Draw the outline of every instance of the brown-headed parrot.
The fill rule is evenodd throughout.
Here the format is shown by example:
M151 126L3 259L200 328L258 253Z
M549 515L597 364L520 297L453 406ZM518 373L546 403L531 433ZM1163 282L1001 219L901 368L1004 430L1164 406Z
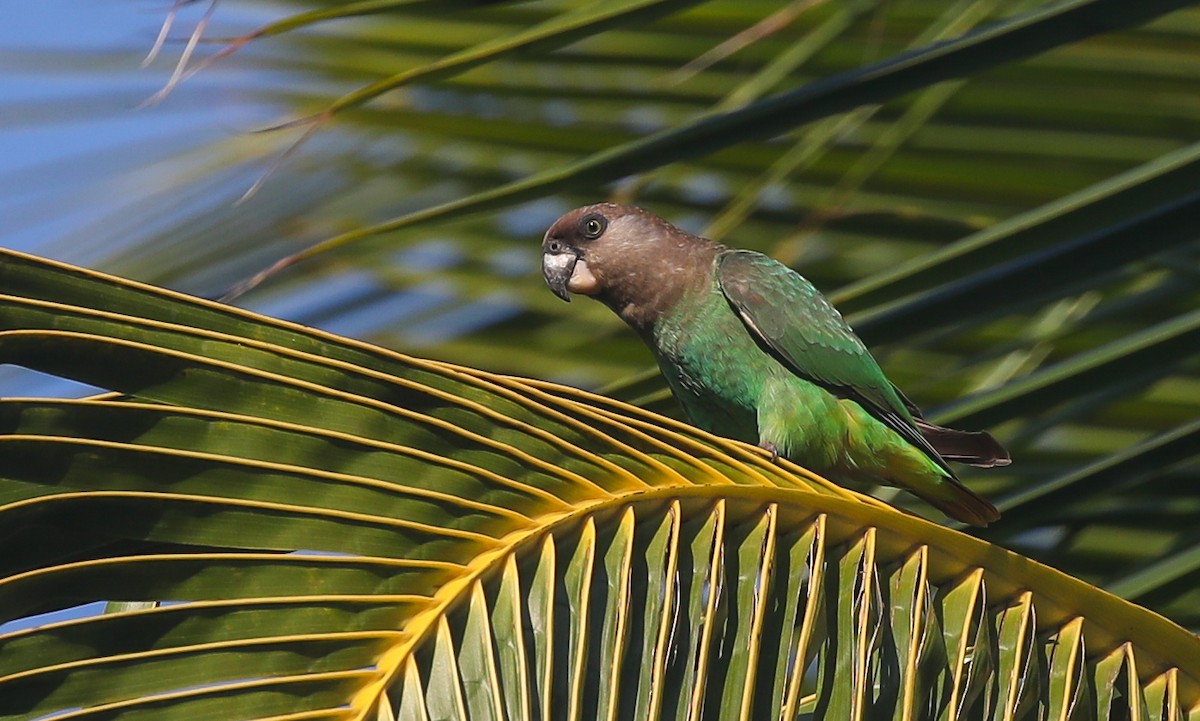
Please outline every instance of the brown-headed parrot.
M575 209L556 221L543 238L543 276L553 292L566 301L572 293L591 296L605 304L635 330L652 350L672 392L693 424L716 434L751 442L828 477L884 482L907 489L957 520L980 526L999 519L997 508L961 484L946 461L989 467L1009 464L1008 452L986 432L966 432L939 427L923 420L917 408L896 389L840 314L810 282L785 265L757 252L733 249L681 230L645 210L626 205L606 203Z

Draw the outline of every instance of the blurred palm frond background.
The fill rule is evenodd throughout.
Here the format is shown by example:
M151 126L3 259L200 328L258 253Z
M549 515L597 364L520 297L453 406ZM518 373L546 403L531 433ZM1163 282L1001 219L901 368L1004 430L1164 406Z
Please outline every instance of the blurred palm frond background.
M1046 10L1051 3L972 0L621 2L225 2L215 7L189 68L259 27L268 31L193 75L154 106L132 111L165 84L208 3L182 3L168 42L148 70L138 68L171 4L53 2L23 12L2 55L4 164L0 227L7 245L194 293L215 295L280 258L328 239L566 167L566 181L474 212L456 212L339 246L289 268L237 301L253 309L432 358L595 388L664 412L677 413L640 342L598 303L561 304L540 280L538 241L562 211L610 196L636 202L695 232L771 254L807 275L843 309L898 385L937 421L992 429L1013 451L1011 468L967 474L966 482L1000 503L1005 520L977 534L1145 604L1192 628L1200 627L1200 463L1200 208L1200 9L1186 7L1029 56L1011 43L960 80L930 76L917 90L827 116L742 126L683 159L632 152L650 172L611 179L570 170L591 156L816 83L844 82L848 98L870 78L859 71L915 49ZM380 82L404 84L365 103L351 102L290 153L306 126L253 134L254 128L321 113L337 98ZM5 367L0 393L69 392L45 379ZM42 42L58 21L79 37ZM270 170L260 189L241 203L238 199Z

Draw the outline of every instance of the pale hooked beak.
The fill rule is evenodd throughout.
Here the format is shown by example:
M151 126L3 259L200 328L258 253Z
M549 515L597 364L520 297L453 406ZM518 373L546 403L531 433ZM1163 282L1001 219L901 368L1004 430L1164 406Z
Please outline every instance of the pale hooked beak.
M545 281L553 293L564 301L570 302L570 296L568 290L568 285L575 271L576 264L580 261L580 257L572 252L562 252L558 253L544 253L543 258L543 273Z

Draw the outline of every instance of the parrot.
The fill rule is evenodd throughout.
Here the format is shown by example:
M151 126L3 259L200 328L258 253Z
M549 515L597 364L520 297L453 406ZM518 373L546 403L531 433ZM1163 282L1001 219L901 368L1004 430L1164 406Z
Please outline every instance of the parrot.
M963 485L947 461L986 467L1006 466L1012 461L1007 450L986 431L961 431L937 426L922 418L919 408L891 383L859 337L814 285L787 265L757 252L738 249L683 231L652 213L627 204L601 203L574 209L556 220L542 238L542 274L551 291L566 302L574 295L591 296L617 314L651 350L671 391L691 424L712 433L761 446L775 459L781 456L826 477L880 483L905 489L960 522L983 527L1001 517L995 506Z

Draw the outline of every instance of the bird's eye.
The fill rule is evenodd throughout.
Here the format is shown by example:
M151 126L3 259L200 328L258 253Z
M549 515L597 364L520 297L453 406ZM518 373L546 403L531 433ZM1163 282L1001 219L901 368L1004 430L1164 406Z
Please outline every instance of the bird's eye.
M582 232L585 237L591 239L598 238L604 231L607 225L607 221L603 216L597 215L590 215L583 219L581 226Z

